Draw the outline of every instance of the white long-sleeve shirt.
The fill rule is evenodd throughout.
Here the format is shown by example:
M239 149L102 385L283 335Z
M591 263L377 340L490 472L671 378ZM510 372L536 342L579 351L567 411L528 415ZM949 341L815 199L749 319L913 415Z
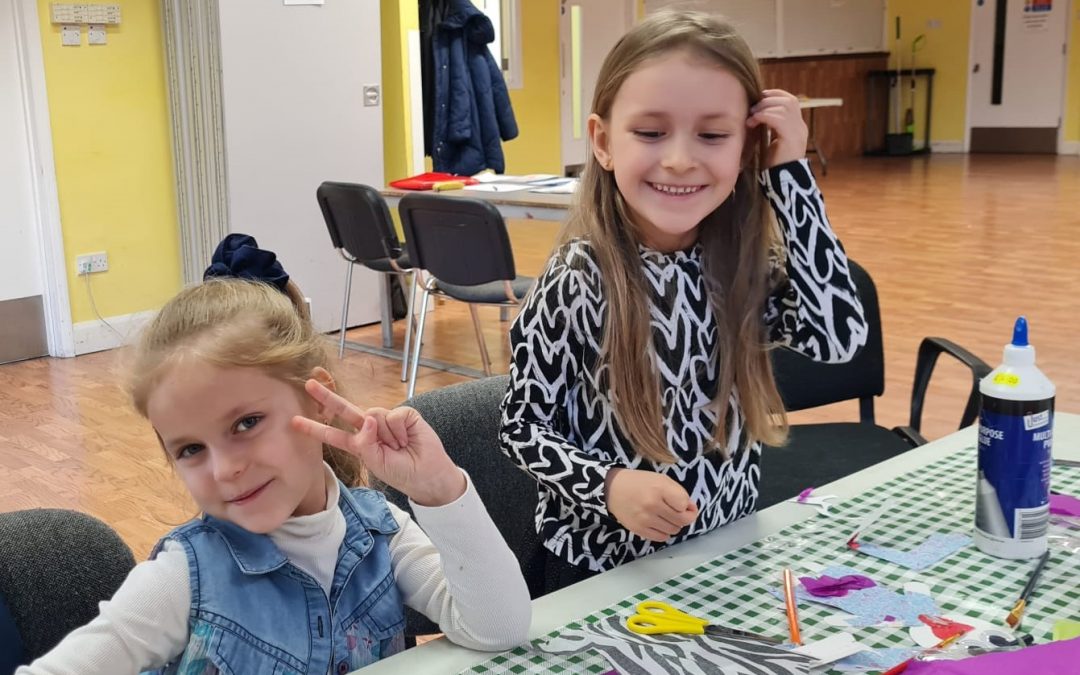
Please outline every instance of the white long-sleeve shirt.
M388 542L394 575L405 604L436 622L451 641L476 650L498 651L524 643L531 619L530 597L516 559L497 530L467 475L466 492L451 504L429 508L410 502L412 510L425 529L394 504L387 504L400 528ZM16 671L16 675L80 675L136 673L165 665L187 647L191 595L187 557L180 543L167 542L156 558L137 565L111 600L100 603L100 615L90 623L72 632L47 654ZM292 518L268 535L292 563L311 575L329 593L338 553L346 531L345 518L338 506L339 486L331 473L327 481L327 509L317 514Z

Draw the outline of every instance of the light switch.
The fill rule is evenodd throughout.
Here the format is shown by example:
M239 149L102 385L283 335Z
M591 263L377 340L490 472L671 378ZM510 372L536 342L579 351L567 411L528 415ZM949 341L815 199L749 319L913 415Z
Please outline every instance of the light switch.
M378 85L363 85L363 105L366 107L375 107L379 105L380 97L380 90Z
M81 46L81 27L77 25L64 25L61 29L62 46Z
M97 24L92 24L88 26L88 45L103 45L107 44L106 29L105 25Z

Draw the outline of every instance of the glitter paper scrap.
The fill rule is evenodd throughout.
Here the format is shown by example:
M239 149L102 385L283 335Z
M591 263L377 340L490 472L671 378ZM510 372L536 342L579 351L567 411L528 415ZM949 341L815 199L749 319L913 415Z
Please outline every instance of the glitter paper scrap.
M856 574L837 578L826 575L817 578L809 577L800 577L799 581L808 593L816 597L843 597L851 591L872 587L877 585L873 580L865 576Z
M833 670L843 672L861 672L886 670L916 655L920 650L911 648L882 648L878 649L870 649L859 652L839 661L831 666Z
M944 534L938 533L930 536L921 544L915 548L908 551L904 551L868 542L859 542L854 549L859 552L892 562L916 571L923 570L934 565L959 550L970 544L972 540L970 536L962 533L954 533Z
M922 593L912 592L901 593L880 585L853 591L842 597L816 597L811 595L801 586L796 587L796 601L814 602L835 607L854 615L847 620L848 626L857 628L872 626L890 619L900 622L907 627L924 625L919 615L939 616L943 613L931 597ZM838 578L849 575L857 575L858 571L842 566L834 566L824 569L822 574ZM769 591L779 599L783 598L783 590L778 587Z

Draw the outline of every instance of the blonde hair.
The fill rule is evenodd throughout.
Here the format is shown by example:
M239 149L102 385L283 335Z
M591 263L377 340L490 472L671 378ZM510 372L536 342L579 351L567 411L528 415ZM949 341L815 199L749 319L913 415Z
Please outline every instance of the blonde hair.
M699 231L705 281L718 326L718 389L713 404L718 410L713 449L726 453L728 398L737 390L746 421L748 439L778 445L786 440L787 426L783 405L773 378L762 318L770 285L770 254L780 250L778 232L756 178L763 167L766 138L759 128L748 131L743 153L743 165L732 196L704 220ZM658 376L651 360L645 368L642 361L654 354L647 289L638 249L641 238L612 172L604 169L591 151L587 157L575 205L556 247L578 237L589 241L606 288L607 308L601 353L596 372L607 367L606 381L619 426L638 454L654 462L676 463L665 438ZM682 50L732 74L742 85L751 106L760 99L763 87L757 62L746 43L725 19L698 12L669 10L650 15L621 38L606 57L599 72L591 112L609 122L613 103L624 81L646 62Z
M216 278L186 289L170 300L144 330L134 350L128 384L129 395L137 411L146 418L149 395L179 357L194 357L218 367L259 368L271 376L296 387L304 397L303 385L317 366L330 370L330 359L321 337L314 329L308 317L302 295L291 281L292 289L284 293L269 284L232 278ZM356 457L324 443L323 458L347 487L364 484L363 466Z

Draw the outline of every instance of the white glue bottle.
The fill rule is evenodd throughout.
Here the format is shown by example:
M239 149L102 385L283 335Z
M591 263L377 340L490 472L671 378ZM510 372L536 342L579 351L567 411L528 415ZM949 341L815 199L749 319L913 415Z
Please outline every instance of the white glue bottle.
M1047 550L1047 539L1055 386L1035 365L1035 348L1028 343L1026 318L1020 317L1016 320L1012 342L1004 347L1003 363L980 381L981 403L978 434L978 470L976 496L974 542L980 550L994 556L1013 559L1035 558Z

